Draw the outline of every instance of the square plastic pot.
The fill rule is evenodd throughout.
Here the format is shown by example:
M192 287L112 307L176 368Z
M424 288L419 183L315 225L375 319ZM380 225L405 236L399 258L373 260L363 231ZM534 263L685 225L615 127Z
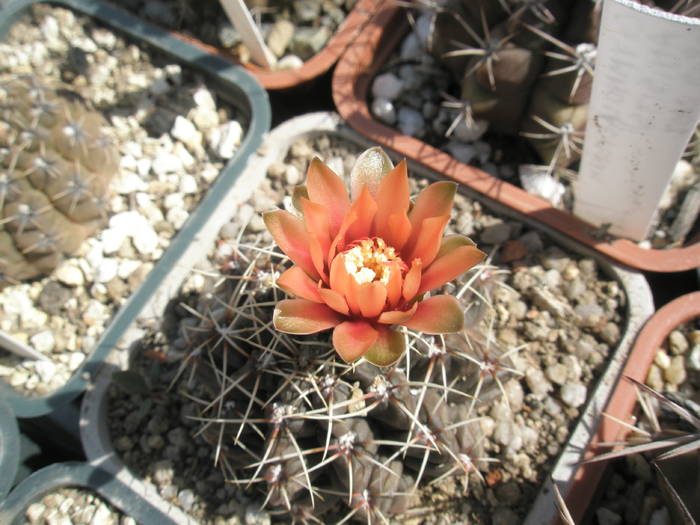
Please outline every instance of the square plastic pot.
M518 187L494 177L479 169L460 162L446 153L417 139L402 134L397 130L382 124L371 115L368 105L368 99L372 80L391 56L409 29L404 8L386 5L371 21L340 59L333 76L333 98L339 113L358 132L379 144L449 177L477 192L566 235L602 254L634 269L657 272L673 272L693 269L700 265L700 242L697 238L685 247L662 250L645 249L626 239L602 240L595 235L597 228L566 211L555 208L545 200L530 194Z
M653 311L652 296L646 281L641 274L616 266L586 247L549 228L496 203L488 202L481 196L463 187L469 197L481 202L493 212L522 221L554 238L558 243L580 254L594 258L607 276L617 281L626 293L626 323L621 328L621 340L610 356L607 366L595 384L590 387L589 401L581 408L581 414L550 475L560 487L566 487L572 482L576 467L591 438L598 416L624 363L633 340L640 327ZM105 368L83 400L81 419L81 437L87 458L91 463L112 473L131 487L139 487L139 492L153 498L159 508L167 509L170 516L179 516L178 523L192 523L192 519L161 498L154 486L134 477L120 459L112 444L107 423L107 393L113 371L128 369L128 347L143 334L136 327L115 351L115 359L110 359L117 367ZM260 157L253 157L249 167L240 178L250 187L257 186L273 162L283 160L290 146L298 139L323 133L333 134L363 147L375 146L347 127L337 114L321 112L305 115L286 121L271 131L267 138ZM174 279L168 279L158 294L159 306L150 312L151 317L162 318L162 312L170 298L176 297L179 286L186 274L185 267L192 267L211 247L219 228L235 211L235 207L227 206L213 215L216 219L196 240L193 258L180 260L180 268L184 270ZM552 490L543 490L534 503L526 523L534 525L552 522L557 512ZM439 179L440 174L410 163L408 172Z
M0 523L7 525L20 525L26 523L25 513L28 507L50 492L63 488L84 488L95 493L140 524L157 524L170 525L175 523L171 518L151 505L132 489L115 479L109 474L88 464L76 462L54 464L36 472L20 483L8 496L5 500L0 502Z
M19 418L35 417L47 414L56 408L65 405L82 393L100 368L104 359L133 321L146 307L181 259L227 193L228 189L236 183L249 158L260 145L270 126L271 114L267 93L249 73L229 61L205 51L106 3L95 0L54 0L50 4L70 9L93 18L134 41L165 53L184 66L195 69L206 78L208 87L214 90L240 110L248 123L246 133L235 156L228 162L145 280L114 317L83 364L65 385L48 396L36 398L28 398L17 393L4 383L0 382L0 395L5 397ZM11 0L0 12L0 39L4 36L16 20L39 0Z
M13 486L18 469L20 453L20 438L18 424L14 413L6 401L0 398L0 474L0 502L2 501Z

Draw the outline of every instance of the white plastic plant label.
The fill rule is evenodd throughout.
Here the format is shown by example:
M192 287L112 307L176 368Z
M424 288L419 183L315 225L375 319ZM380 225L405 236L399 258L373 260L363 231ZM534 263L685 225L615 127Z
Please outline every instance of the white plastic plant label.
M646 7L629 0L606 0L603 10L597 58L580 172L575 187L574 214L598 226L607 226L610 233L640 241L646 237L659 202L672 173L700 117L700 20L671 14Z

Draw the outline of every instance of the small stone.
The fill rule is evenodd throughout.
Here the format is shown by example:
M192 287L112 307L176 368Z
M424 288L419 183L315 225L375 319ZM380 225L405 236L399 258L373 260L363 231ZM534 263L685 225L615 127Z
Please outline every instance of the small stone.
M108 282L114 278L117 274L119 263L117 259L111 258L104 258L99 264L95 271L94 277L94 281L100 283L104 283Z
M673 330L668 337L668 344L670 352L675 355L682 354L686 353L690 346L688 341L683 333L677 330Z
M508 240L511 230L509 224L500 221L485 227L480 234L480 239L482 243L489 244L500 244Z
M537 166L523 164L519 166L519 174L521 183L523 187L528 193L541 197L550 202L553 206L557 207L561 205L565 190L564 185L545 171L543 171L541 167Z
M179 186L179 192L186 195L191 194L195 194L198 190L198 186L196 178L192 175L186 174L181 178Z
M71 260L67 260L57 267L54 273L55 278L62 283L71 287L75 287L83 285L85 281L83 271L78 267L77 263Z
M653 362L663 370L667 369L671 363L671 359L669 355L665 352L663 350L659 350L654 357L654 361Z
M601 507L596 510L596 515L599 525L618 525L622 523L622 517L611 510L605 507Z
M132 241L134 246L141 254L148 255L153 253L158 246L159 242L158 235L150 224L147 223L139 229L132 232Z
M587 395L587 389L584 385L576 383L566 383L561 387L560 394L561 400L570 407L577 408L585 403Z
M29 341L34 349L43 354L48 354L52 352L54 348L55 344L55 339L54 335L52 331L47 329L40 332L32 336Z
M486 132L489 126L488 120L472 119L469 125L465 119L461 119L453 131L453 135L458 139L465 142L474 142L479 140Z
M395 100L401 92L403 88L403 84L402 80L392 73L385 73L376 76L372 85L372 93L374 97L390 101Z
M159 176L163 176L168 174L181 172L183 169L183 164L181 158L170 152L160 150L157 152L153 161L152 169L155 174Z
M688 368L696 371L700 371L700 343L695 343L692 348L688 356L687 364Z
M178 496L178 500L183 509L187 511L193 507L194 501L194 495L193 491L189 489L186 489L179 492Z
M568 372L567 367L560 363L555 364L551 365L546 368L546 375L548 379L554 383L559 385L563 385L567 380Z
M82 352L73 352L69 354L68 367L71 371L78 369L84 361L86 357Z
M403 107L399 109L398 116L398 125L399 129L404 135L413 136L419 136L423 133L425 126L424 120L420 112L408 107Z
M526 257L528 253L526 246L520 240L511 240L504 243L499 253L499 261L502 263L507 263L522 259Z
M394 105L392 101L385 98L377 97L372 101L371 108L373 115L381 121L391 126L395 125L397 118L397 113Z
M669 366L664 371L664 379L673 385L679 385L683 383L687 376L685 368L685 361L683 355L676 355L671 358Z
M300 171L295 165L290 165L286 167L284 175L286 183L291 186L294 186L298 184L302 181L302 175Z
M209 133L208 138L210 146L221 159L229 159L234 156L240 145L244 132L239 122L232 120L212 129Z
M446 151L457 160L465 164L469 164L476 157L478 152L475 146L471 144L467 144L457 141L451 140L445 147Z
M188 218L190 214L184 208L180 207L172 207L166 214L166 220L176 229L180 229Z
M90 522L90 525L103 525L112 522L112 514L109 508L106 504L100 503L95 512Z
M43 288L39 296L38 300L41 307L47 314L56 315L60 313L68 300L71 298L71 290L57 281L49 280Z
M276 69L282 71L291 71L300 69L304 65L304 61L298 56L294 54L288 54L284 56L277 62Z
M669 525L671 524L669 512L665 506L653 512L651 516L649 521L649 525Z
M278 58L283 56L289 44L294 36L295 30L295 26L291 21L284 19L278 19L271 28L266 39L266 43L270 51Z
M526 384L534 396L539 399L544 399L552 389L552 385L546 378L542 370L536 367L531 367L526 370L525 376Z
M47 509L45 505L41 502L37 502L30 505L25 512L25 516L30 523L39 523Z
M660 392L664 389L664 385L663 374L662 370L656 365L652 363L649 368L645 382L646 385L655 390Z
M36 361L34 368L40 379L44 383L50 383L56 372L57 368L55 363L51 361L45 361Z
M600 335L602 340L610 345L616 345L620 340L620 330L618 325L614 323L610 322L606 323L600 331Z
M271 521L270 515L267 512L263 511L253 504L246 507L244 521L246 525L270 525Z

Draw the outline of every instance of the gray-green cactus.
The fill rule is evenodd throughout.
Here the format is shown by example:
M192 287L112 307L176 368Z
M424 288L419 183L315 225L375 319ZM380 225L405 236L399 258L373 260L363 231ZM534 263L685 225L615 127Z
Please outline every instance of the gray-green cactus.
M69 91L41 85L31 76L0 80L0 286L37 277L54 269L65 256L76 252L83 240L93 233L105 218L109 182L118 169L119 160L116 149L102 131L106 123L100 114L87 108L76 94Z
M239 247L239 257L226 266L215 290L186 298L178 309L180 318L175 324L173 348L182 350L182 363L172 383L185 396L200 403L200 432L216 451L214 457L229 481L258 491L266 509L298 524L356 520L378 523L404 513L415 500L416 488L447 476L476 473L485 465L478 408L496 396L499 382L508 374L509 359L494 341L480 339L476 333L427 338L408 332L409 354L391 368L379 368L368 363L348 364L338 358L326 336L297 338L276 331L271 322L279 290L271 286L283 263L267 249ZM488 279L477 279L481 286L489 286ZM467 293L462 301L467 306L472 299ZM465 282L482 267L463 277Z

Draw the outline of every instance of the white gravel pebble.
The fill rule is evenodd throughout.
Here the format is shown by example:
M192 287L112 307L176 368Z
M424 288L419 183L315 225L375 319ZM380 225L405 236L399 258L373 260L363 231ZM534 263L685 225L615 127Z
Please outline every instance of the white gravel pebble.
M372 93L375 98L380 98L392 101L400 94L403 87L403 83L402 80L392 73L385 73L375 77L372 86Z
M561 387L560 396L563 402L571 407L576 408L584 404L587 397L587 387L578 383L567 383Z

